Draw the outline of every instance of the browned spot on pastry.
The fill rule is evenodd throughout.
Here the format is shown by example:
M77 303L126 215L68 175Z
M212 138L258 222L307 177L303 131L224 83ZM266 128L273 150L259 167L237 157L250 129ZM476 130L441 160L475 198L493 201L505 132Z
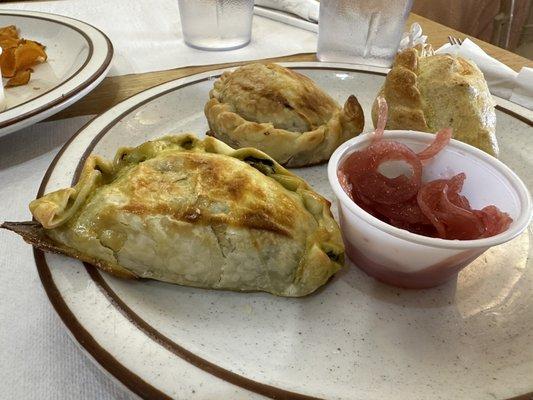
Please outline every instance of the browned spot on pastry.
M200 209L197 208L193 210L186 210L188 211L183 214L185 220L189 221L190 222L194 222L198 220L201 216L201 212Z
M263 209L258 212L253 212L253 211L243 214L242 219L242 226L249 228L270 231L284 236L291 237L290 232L282 226L274 222L270 216Z
M414 102L418 101L420 95L416 87L416 74L407 68L401 67L391 69L385 84L385 93L388 99L395 101L400 101L409 102L409 106Z
M224 197L236 202L240 200L245 196L253 196L259 198L266 196L263 190L252 182L249 173L237 170L229 172L227 163L218 157L207 157L200 155L192 154L188 154L184 157L184 169L194 171L198 171L198 193L202 194L204 187L206 192L216 191L221 193ZM247 164L242 167L247 168Z
M224 224L268 231L289 237L294 224L296 210L292 200L285 194L276 194L269 203L268 186L259 185L258 181L263 179L263 174L243 161L225 158L205 153L181 153L179 159L172 158L171 164L175 166L171 173L181 170L190 171L183 186L177 183L167 169L157 171L156 166L167 165L161 159L157 163L149 161L137 166L137 170L131 173L128 185L124 190L132 194L129 203L121 207L123 211L141 216L156 215L166 215L178 221L203 225ZM227 212L213 211L214 204L227 204ZM270 185L278 185L273 181Z
M475 72L471 64L466 61L466 60L461 58L457 58L458 66L459 64L458 72L459 74L464 75L471 75Z
M416 49L410 48L398 53L394 62L394 67L403 67L411 71L416 72L418 67L418 55Z
M235 177L226 184L227 191L232 200L238 201L245 195L258 196L258 198L264 197L266 193L256 186L251 184L248 176L238 173L237 173Z
M291 237L289 227L285 227L276 220L280 217L288 217L279 214L275 216L265 208L261 207L244 211L241 215L225 214L216 214L202 213L198 207L193 206L182 209L173 209L164 205L149 206L137 203L129 204L120 209L123 211L141 216L167 215L171 217L175 220L204 226L211 225L223 224L253 229L268 231L285 236Z
M258 90L258 94L264 98L269 100L274 103L277 103L280 107L285 108L292 110L295 108L290 105L290 104L288 99L284 96L281 93L272 91L268 88L263 88L260 90Z

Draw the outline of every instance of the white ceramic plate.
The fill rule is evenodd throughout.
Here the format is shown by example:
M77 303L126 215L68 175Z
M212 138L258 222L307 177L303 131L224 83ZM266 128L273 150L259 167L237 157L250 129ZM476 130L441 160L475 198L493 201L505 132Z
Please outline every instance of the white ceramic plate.
M7 134L38 122L58 112L83 97L98 85L105 76L110 66L113 54L112 44L102 32L87 23L59 15L37 12L6 10L0 10L0 26L14 25L19 28L21 37L37 41L45 45L48 58L47 62L35 66L30 81L27 85L5 89L7 109L0 113L0 136Z
M107 371L137 394L149 398L254 399L266 396L278 399L426 399L430 398L505 399L533 391L533 271L531 259L531 234L530 230L511 242L492 249L460 273L457 280L435 289L418 291L401 290L377 282L350 264L322 289L309 297L298 299L279 298L265 293L238 293L187 288L153 281L127 281L114 278L66 257L35 252L39 273L49 297L67 327L83 349ZM91 122L66 144L47 172L39 194L70 185L86 156L92 152L111 158L119 146L134 145L165 134L191 130L202 135L208 129L202 110L213 80L222 71L214 71L163 84L124 101ZM356 93L368 117L374 96L384 79L382 69L320 63L289 63L290 67L309 76L341 103L351 93ZM533 188L533 158L532 113L498 99L498 135L501 146L501 159L510 166ZM293 170L308 180L316 190L332 200L333 195L328 184L325 165Z

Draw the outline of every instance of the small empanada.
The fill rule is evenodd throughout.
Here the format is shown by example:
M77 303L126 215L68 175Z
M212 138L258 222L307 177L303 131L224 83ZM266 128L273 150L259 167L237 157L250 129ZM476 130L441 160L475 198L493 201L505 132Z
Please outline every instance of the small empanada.
M287 68L274 64L262 64L256 63L240 67L231 72L225 72L215 82L204 111L210 128L208 133L235 148L254 147L265 152L281 164L288 167L298 167L311 165L327 161L333 152L340 144L362 132L364 124L364 117L362 109L355 96L350 96L342 108L309 78Z

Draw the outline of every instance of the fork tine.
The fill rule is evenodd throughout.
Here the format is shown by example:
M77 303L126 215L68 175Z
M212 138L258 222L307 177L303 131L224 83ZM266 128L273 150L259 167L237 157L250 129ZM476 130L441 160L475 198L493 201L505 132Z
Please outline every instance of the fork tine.
M452 45L461 45L463 41L460 39L456 37L449 35L448 38L449 43Z

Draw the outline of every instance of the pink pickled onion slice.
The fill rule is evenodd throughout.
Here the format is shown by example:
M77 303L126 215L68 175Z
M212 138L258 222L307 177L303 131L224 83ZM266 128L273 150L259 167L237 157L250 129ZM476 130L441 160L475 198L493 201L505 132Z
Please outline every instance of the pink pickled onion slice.
M382 139L386 125L387 121L388 108L388 104L383 96L379 96L377 99L378 108L378 112L377 125L375 129L373 138L373 142L376 142Z
M374 204L374 209L384 216L392 221L406 225L415 225L419 224L426 225L431 225L431 223L427 217L423 214L417 202L416 197L405 202L389 205L384 205L378 203Z
M480 210L476 210L474 211L482 221L484 225L485 231L482 236L484 238L493 236L503 232L507 230L511 224L513 220L507 213L500 211L497 207L493 205L489 205Z
M463 172L453 177L449 180L443 179L433 181L423 186L418 193L417 200L422 211L435 227L439 236L444 239L461 239L466 240L479 238L484 233L484 227L480 217L469 209L463 207L466 199L459 194L466 176Z
M402 221L394 220L392 219L387 222L395 227L409 231L413 233L429 237L439 237L434 226L430 224L408 224Z
M373 154L366 149L352 153L347 158L342 164L341 169L346 176L349 181L353 184L354 178L358 176L371 169L371 165L372 159Z
M453 192L449 194L449 198L451 202L457 206L467 210L472 211L470 204L468 200L465 196Z
M449 186L446 184L442 193L440 201L440 207L442 209L438 211L439 218L443 221L446 226L446 239L455 239L470 240L478 238L482 236L485 230L484 224L476 214L469 210L459 207L451 202L449 198L448 199Z
M438 207L439 200L439 196L446 184L444 180L436 180L423 185L420 189L417 195L417 202L423 214L426 216L437 231L439 237L445 238L446 234L445 226L438 217L436 211Z
M439 237L445 238L446 234L445 226L440 220L437 212L439 207L440 196L447 184L449 185L452 198L460 196L458 194L461 190L466 176L464 173L460 173L448 180L444 179L436 180L430 182L422 186L417 196L417 200L422 212L436 228ZM458 196L453 196L455 192Z
M353 188L352 187L351 182L350 184L347 174L339 170L337 173L339 183L342 188L350 198L353 202L354 199L352 193Z
M459 173L450 179L447 184L449 188L448 193L448 197L451 202L455 205L462 208L467 210L472 211L470 204L468 200L465 196L459 194L463 187L464 182L466 179L466 173Z
M354 190L373 201L384 204L394 204L404 202L416 196L421 184L422 166L416 154L409 148L401 143L390 141L382 141L373 144L364 150L370 154L368 158L370 162L365 167L353 174L351 181ZM394 178L389 178L380 173L378 169L381 164L387 161L399 161L405 161L412 168L412 176L401 175Z
M452 136L453 131L452 128L446 128L439 130L436 135L434 141L427 147L422 151L418 153L419 160L427 160L434 157L436 155L448 144Z
M446 180L444 180L448 186L450 191L451 192L455 192L453 193L457 194L462 190L464 183L466 179L466 174L464 173L459 173Z
M355 191L353 191L353 195L355 203L359 205L359 207L360 207L371 215L379 219L382 219L378 212L374 209L374 203L370 200L359 194Z
M420 185L418 180L403 175L393 178L388 178L378 172L367 172L353 189L367 198L377 203L391 205L404 202L417 195Z

